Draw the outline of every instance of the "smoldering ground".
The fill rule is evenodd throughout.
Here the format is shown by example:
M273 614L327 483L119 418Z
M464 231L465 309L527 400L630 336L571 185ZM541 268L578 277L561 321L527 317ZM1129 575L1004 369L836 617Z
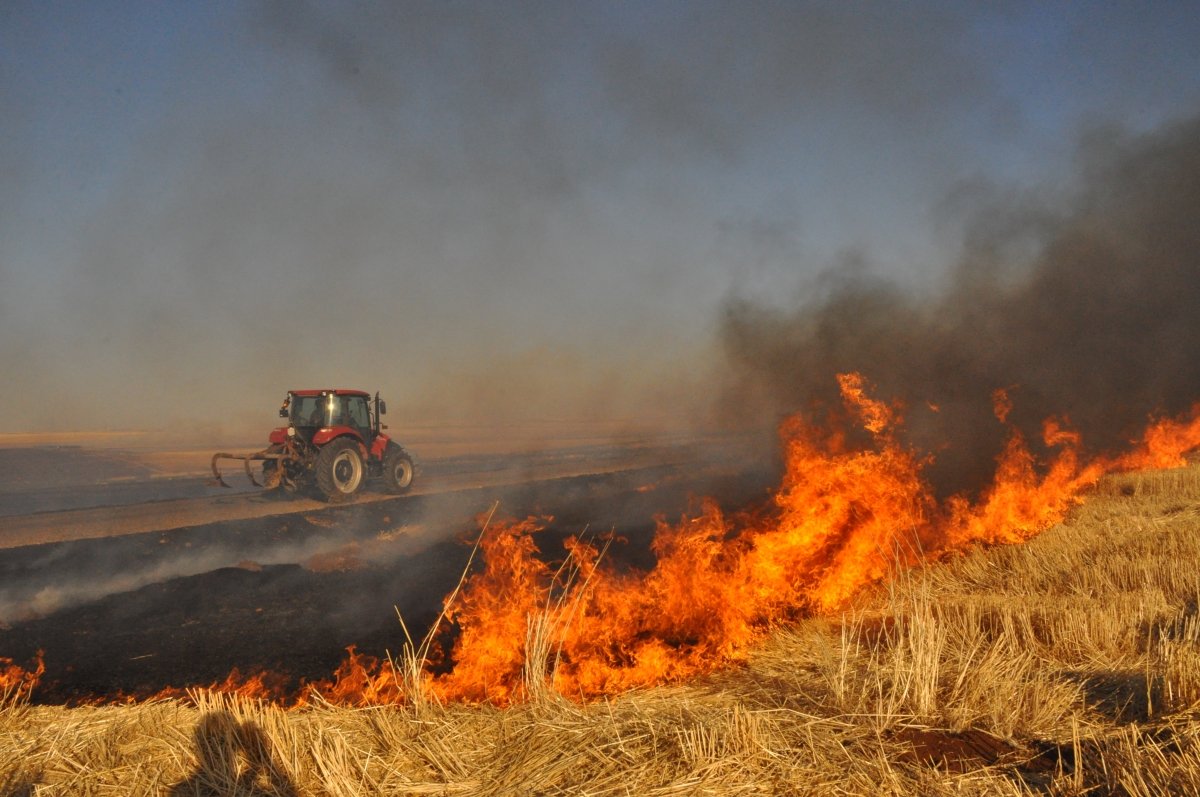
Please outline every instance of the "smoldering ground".
M1052 416L1067 419L1091 451L1113 451L1128 445L1153 415L1182 413L1200 399L1200 223L1200 115L1140 135L1113 128L1094 130L1078 147L1076 183L1056 196L1031 190L1007 196L985 191L956 198L971 202L962 255L951 271L948 287L929 298L916 297L888 282L843 269L816 283L792 308L734 299L725 309L721 335L735 376L723 400L732 416L744 421L746 406L767 418L799 409L838 406L836 373L857 370L875 385L876 398L904 401L908 409L907 435L916 447L937 457L928 473L946 490L974 489L985 483L1007 432L993 415L992 391L1007 388L1015 405L1010 420L1032 440L1039 439L1041 421Z
M25 605L30 616L0 627L0 650L21 662L44 650L48 671L39 696L48 701L153 692L166 686L220 680L235 666L244 671L268 668L295 678L327 677L352 643L373 656L399 649L404 639L395 611L415 635L424 633L463 572L484 517L495 507L493 523L533 515L543 519L537 542L549 562L565 557L564 538L618 536L605 559L615 567L649 567L655 512L676 516L693 509L693 495L712 492L727 507L744 506L758 491L759 481L715 476L710 483L696 468L660 467L510 486L502 491L476 490L453 496L420 496L341 507L331 511L178 530L165 535L138 535L0 552L0 567L6 607L23 591L47 603Z
M477 494L458 492L394 502L309 511L275 517L220 522L169 531L32 546L0 553L0 626L30 620L151 584L232 567L254 570L273 565L296 565L314 571L347 570L386 566L441 541L450 540L475 528L475 516L487 508L487 498ZM287 495L272 494L268 499L286 503Z

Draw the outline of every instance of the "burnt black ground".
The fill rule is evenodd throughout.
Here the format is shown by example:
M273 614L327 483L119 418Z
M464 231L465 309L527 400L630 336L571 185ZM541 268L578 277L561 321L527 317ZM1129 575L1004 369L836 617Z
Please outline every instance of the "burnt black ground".
M764 498L769 473L682 466L662 466L605 474L538 481L515 486L408 497L268 518L218 523L171 531L0 550L0 595L23 595L25 615L0 628L0 655L25 663L43 650L47 670L34 699L49 704L151 693L169 686L203 685L224 679L234 667L245 673L266 669L285 675L292 684L330 676L350 645L375 657L398 651L404 640L395 612L399 609L413 634L423 634L463 571L480 516L499 501L498 517L553 516L537 542L548 559L562 558L561 539L570 534L615 532L626 540L609 550L615 565L646 567L653 563L648 548L656 514L674 520L695 507L697 496L712 496L726 507L741 507ZM39 612L39 599L57 592L71 593L61 607Z

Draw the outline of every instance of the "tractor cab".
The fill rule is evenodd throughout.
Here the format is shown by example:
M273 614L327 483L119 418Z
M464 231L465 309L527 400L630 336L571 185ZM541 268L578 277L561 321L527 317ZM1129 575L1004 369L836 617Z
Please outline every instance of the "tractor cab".
M299 428L322 428L330 425L330 418L333 413L330 406L331 401L336 401L337 397L333 395L326 396L296 395L289 394L289 400L280 411L280 416L289 419L290 425Z
M294 391L289 393L279 414L289 420L290 426L296 429L296 435L307 441L311 441L315 433L322 429L347 428L353 431L364 443L369 444L378 432L376 413L372 412L370 396L364 392L339 390L335 391Z

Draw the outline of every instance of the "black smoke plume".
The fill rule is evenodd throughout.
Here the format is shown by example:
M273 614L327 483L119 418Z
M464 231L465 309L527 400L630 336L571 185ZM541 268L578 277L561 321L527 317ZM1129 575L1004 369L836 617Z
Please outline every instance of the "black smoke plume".
M961 259L952 271L951 286L932 298L917 299L889 284L860 277L843 279L794 309L784 310L742 300L728 303L722 325L723 341L737 378L726 403L745 407L751 395L767 416L837 403L835 373L858 370L875 385L877 397L902 400L909 408L908 437L915 446L937 457L929 472L938 487L955 491L982 485L1007 433L992 414L991 395L998 388L1009 389L1015 406L1010 420L1035 441L1046 416L1066 417L1091 451L1119 450L1138 434L1151 415L1182 413L1200 398L1200 116L1140 136L1109 130L1087 136L1079 150L1079 179L1060 211L1047 210L1032 199L993 201L973 212Z

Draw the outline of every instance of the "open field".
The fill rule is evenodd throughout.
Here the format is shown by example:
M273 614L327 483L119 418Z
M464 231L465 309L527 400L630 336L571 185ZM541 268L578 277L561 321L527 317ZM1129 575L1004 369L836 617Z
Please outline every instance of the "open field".
M37 488L0 490L0 549L170 530L212 523L327 510L328 504L308 494L285 495L252 487L238 466L223 469L231 490L211 486L210 452L194 453L189 461L203 464L203 470L157 473L147 467L160 452L131 453L40 449L18 450L22 465L10 464L12 451L0 450L0 464L15 469L34 459L48 463L61 480L42 479ZM636 446L610 444L552 448L548 450L434 457L418 459L418 477L408 495L433 495L472 489L499 488L537 481L615 473L650 467L694 465L704 456L701 451L675 446ZM356 505L391 500L394 496L368 488L356 497ZM79 471L87 473L87 481L71 481Z
M148 432L0 434L0 547L177 527L249 513L266 514L245 501L226 500L241 493L259 493L246 480L238 462L224 461L221 466L233 490L212 489L210 459L215 452L251 453L265 446L265 438L206 442L170 440ZM415 481L415 493L620 470L653 464L694 462L706 452L720 451L725 459L734 456L744 441L710 436L706 438L636 432L611 424L582 424L569 428L548 424L529 424L498 429L469 426L412 427L397 434L426 476ZM52 518L47 514L106 508L113 511ZM157 503L153 511L115 508ZM317 502L309 502L304 509L317 508ZM369 491L358 500L372 500Z
M638 691L584 706L554 697L531 676L530 701L508 709L446 705L416 699L403 706L348 708L315 703L290 711L232 696L197 692L193 701L78 708L29 704L14 694L0 714L0 794L260 794L291 795L410 794L779 794L1130 795L1200 794L1200 493L1200 468L1110 476L1065 521L1024 545L980 550L908 573L862 597L854 611L835 617L814 617L768 635L747 664L685 685Z

